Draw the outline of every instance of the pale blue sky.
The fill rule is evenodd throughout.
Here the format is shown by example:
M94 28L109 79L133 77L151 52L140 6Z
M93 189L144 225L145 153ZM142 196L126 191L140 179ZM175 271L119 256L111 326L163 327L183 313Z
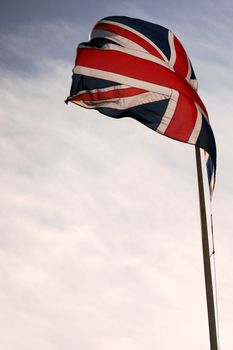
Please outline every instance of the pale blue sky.
M119 14L142 18L168 27L176 33L189 53L199 82L199 92L207 107L216 138L218 153L217 181L213 201L216 257L217 265L221 346L225 350L232 350L233 279L231 271L232 263L232 164L232 60L232 24L233 6L231 1L127 1L24 1L5 1L0 12L0 74L1 78L0 133L1 198L0 249L0 347L5 350L77 350L132 350L173 349L185 350L208 349L208 334L205 298L194 151L193 147L162 137L132 120L114 120L63 102L69 93L76 48L79 42L87 40L89 32L96 21L105 16Z

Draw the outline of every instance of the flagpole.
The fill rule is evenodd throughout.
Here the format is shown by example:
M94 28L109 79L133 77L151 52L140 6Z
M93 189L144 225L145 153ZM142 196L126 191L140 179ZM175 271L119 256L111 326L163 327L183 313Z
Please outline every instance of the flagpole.
M208 317L209 328L210 344L210 350L218 350L217 338L216 325L215 312L213 292L212 277L211 273L209 245L207 224L206 213L204 192L202 171L201 164L201 160L200 149L195 146L196 156L197 175L198 181L199 196L200 214L201 224L202 244L203 256L204 270L205 282L206 294Z

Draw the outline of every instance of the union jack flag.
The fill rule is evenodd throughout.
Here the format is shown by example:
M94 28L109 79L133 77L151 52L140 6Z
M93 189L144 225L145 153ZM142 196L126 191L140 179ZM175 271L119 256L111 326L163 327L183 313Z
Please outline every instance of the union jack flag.
M197 82L191 62L179 40L171 31L159 25L150 23L142 20L121 16L112 16L100 20L94 27L91 33L89 42L82 43L78 46L70 95L67 100L86 108L95 109L108 116L115 118L130 117L135 119L157 132L174 139L200 147L207 152L207 171L211 195L214 187L216 167L216 148L214 136L210 126L207 111L197 92Z

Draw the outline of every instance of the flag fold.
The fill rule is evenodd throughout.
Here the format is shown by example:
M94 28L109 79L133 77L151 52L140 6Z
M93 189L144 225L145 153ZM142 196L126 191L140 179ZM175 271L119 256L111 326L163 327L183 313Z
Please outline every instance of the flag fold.
M89 42L82 43L78 46L70 95L65 102L72 102L86 108L97 110L101 113L114 118L130 117L137 120L157 132L176 140L195 145L205 150L206 156L209 185L211 195L214 187L216 168L216 148L214 136L210 125L207 111L197 92L197 80L191 62L178 38L169 30L161 26L138 19L120 16L112 16L100 20L94 27L91 33Z

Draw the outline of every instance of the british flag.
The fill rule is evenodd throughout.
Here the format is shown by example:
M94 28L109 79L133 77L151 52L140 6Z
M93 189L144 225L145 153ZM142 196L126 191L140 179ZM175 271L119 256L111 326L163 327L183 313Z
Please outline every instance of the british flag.
M100 20L94 27L91 33L89 42L82 43L78 46L70 95L65 102L70 101L83 107L95 109L108 116L115 118L130 117L135 119L157 132L174 139L200 147L207 152L207 171L211 194L214 187L216 167L216 148L214 136L210 125L207 111L197 92L197 81L189 58L180 42L172 32L164 27L141 20L122 16L112 16Z

